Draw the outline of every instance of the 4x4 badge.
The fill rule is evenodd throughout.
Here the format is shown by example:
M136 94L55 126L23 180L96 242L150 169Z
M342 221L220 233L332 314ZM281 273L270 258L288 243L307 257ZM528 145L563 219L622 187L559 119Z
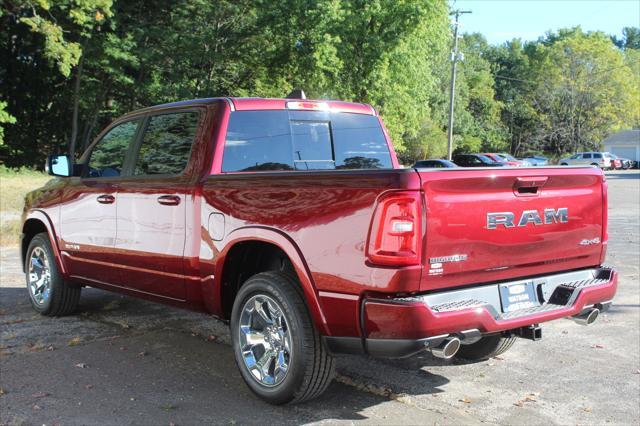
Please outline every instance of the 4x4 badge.
M579 245L584 246L595 245L600 243L600 238L596 237L597 238L589 239L584 239L579 242Z

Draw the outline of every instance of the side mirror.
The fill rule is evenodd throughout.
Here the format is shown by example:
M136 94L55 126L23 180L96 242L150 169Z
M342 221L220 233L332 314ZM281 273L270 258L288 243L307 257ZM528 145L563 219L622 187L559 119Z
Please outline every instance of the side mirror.
M67 177L70 176L70 161L68 155L49 155L47 159L47 163L45 169L47 173L53 176Z

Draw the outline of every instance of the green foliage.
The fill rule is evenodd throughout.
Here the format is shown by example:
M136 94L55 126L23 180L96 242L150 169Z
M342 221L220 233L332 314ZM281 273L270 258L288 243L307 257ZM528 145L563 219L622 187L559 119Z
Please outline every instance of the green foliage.
M14 2L13 14L18 17L18 21L28 26L31 31L44 37L44 57L56 64L60 72L65 76L69 76L72 68L77 65L82 53L81 43L75 41L71 41L65 38L65 33L71 33L75 36L85 37L89 36L94 26L99 25L106 17L111 16L112 0L39 0L35 1L21 0Z
M632 69L637 52L630 47L624 51L617 49L605 34L597 32L585 33L578 27L547 34L537 42L522 45L517 41L491 49L489 55L496 64L495 75L508 80L499 81L497 97L506 104L502 122L510 126L512 152L520 153L542 149L556 156L583 149L599 149L601 141L611 133L637 123L640 98L640 74Z
M2 124L12 124L16 122L16 119L6 111L7 103L3 101L0 101L0 148L4 143L4 130Z
M72 145L77 154L85 149L100 130L117 116L140 107L184 99L217 96L248 96L283 97L293 88L303 88L310 98L353 100L372 104L382 115L402 162L446 155L452 34L447 3L441 0L215 0L156 0L152 6L144 0L14 0L4 3L0 18L0 117L0 137L0 161L12 166L43 164L45 154L68 151ZM480 34L465 34L459 42L464 58L458 65L453 135L456 151L548 152L556 155L583 147L595 147L607 134L620 128L640 124L640 30L626 27L620 40L597 33L584 33L578 28L549 33L536 42L522 43L518 40L491 47Z

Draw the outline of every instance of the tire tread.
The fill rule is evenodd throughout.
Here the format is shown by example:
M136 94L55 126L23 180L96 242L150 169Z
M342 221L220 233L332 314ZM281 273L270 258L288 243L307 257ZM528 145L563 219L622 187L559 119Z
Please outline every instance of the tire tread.
M299 314L303 317L301 323L301 335L311 337L303 339L303 355L307 357L306 367L300 385L289 400L281 402L293 404L311 400L324 392L333 379L334 365L333 357L328 352L321 341L321 337L315 327L305 301L304 294L299 282L296 278L289 274L277 271L258 273L245 282L245 286L250 282L261 281L269 287L276 287Z
M48 233L39 233L34 236L29 244L28 253L30 253L34 245L39 245L45 249L50 262L52 286L51 293L51 300L47 309L43 310L37 309L41 314L55 317L68 315L74 312L77 308L81 292L81 287L72 284L65 280L58 268L50 241ZM25 261L28 261L29 256L27 256Z

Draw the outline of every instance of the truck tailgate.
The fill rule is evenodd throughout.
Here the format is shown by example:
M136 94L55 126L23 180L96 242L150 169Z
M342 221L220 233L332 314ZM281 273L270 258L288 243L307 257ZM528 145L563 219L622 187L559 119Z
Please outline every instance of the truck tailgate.
M496 281L593 266L601 264L606 237L603 225L606 209L603 205L604 193L602 172L594 167L570 168L480 169L418 170L425 199L426 222L423 252L424 269L420 286L423 291Z

